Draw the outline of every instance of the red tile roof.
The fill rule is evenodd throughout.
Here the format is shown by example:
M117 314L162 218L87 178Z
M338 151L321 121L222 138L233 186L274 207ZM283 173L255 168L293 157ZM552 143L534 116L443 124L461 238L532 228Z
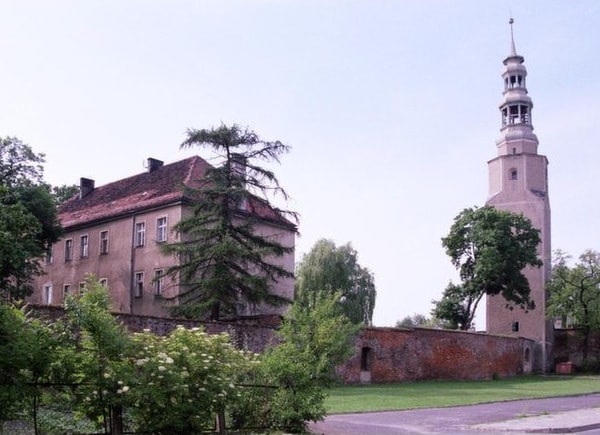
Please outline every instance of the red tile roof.
M135 212L182 202L187 198L184 194L185 187L197 185L197 181L203 177L206 169L211 166L204 159L196 156L161 166L153 170L116 181L96 188L82 198L79 195L68 200L59 206L59 217L63 226L67 229L121 216ZM263 218L288 225L293 225L261 200L257 198L252 202L248 211Z

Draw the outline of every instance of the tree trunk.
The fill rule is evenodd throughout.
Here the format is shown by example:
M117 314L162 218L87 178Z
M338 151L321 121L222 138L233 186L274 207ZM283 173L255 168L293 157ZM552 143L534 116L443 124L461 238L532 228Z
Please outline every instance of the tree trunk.
M110 407L110 433L113 435L123 435L123 423L122 412L123 410L121 405L114 405Z

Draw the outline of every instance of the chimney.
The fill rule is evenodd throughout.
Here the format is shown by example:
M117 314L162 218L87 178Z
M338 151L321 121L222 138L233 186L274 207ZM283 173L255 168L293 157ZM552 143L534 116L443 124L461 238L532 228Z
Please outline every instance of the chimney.
M95 182L93 179L83 178L84 177L80 178L80 187L79 198L81 199L83 198L93 191L95 187Z
M246 187L247 158L244 154L234 153L231 156L231 171L234 175L238 177L241 182L243 187Z
M158 169L163 166L164 162L160 160L152 158L148 158L147 161L147 166L148 172L152 172Z

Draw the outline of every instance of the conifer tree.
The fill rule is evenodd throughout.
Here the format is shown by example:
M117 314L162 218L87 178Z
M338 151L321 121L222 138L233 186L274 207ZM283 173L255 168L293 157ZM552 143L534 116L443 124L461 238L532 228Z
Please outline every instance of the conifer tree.
M187 196L193 200L193 213L176 224L174 229L180 236L176 242L164 245L163 252L179 257L179 264L168 269L166 273L180 281L179 303L174 309L175 314L198 318L218 319L222 317L239 315L245 308L266 304L274 306L292 302L272 291L273 284L280 279L293 277L293 273L277 263L277 259L293 251L294 246L284 246L276 236L261 234L257 229L258 224L268 224L283 231L296 232L296 213L276 207L271 201L278 194L287 200L287 195L273 172L260 166L259 161L278 163L281 155L289 151L289 147L278 141L263 141L255 132L237 126L222 125L216 129L189 129L181 148L200 147L209 148L216 154L217 164L208 168L196 187L188 189Z

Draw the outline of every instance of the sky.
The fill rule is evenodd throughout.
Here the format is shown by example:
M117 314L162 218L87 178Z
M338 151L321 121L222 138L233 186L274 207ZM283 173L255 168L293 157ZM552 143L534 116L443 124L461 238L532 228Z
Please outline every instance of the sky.
M0 136L15 136L46 157L44 179L52 185L78 184L80 177L93 178L98 186L145 171L144 164L148 156L170 163L192 155L211 156L205 149L179 150L188 128L205 128L234 123L252 129L266 140L279 140L293 148L273 170L291 197L286 206L300 214L297 261L322 237L340 244L350 243L357 250L359 263L374 273L377 295L373 324L390 327L407 315L431 313L432 302L457 275L441 245L456 215L464 208L484 205L488 194L487 162L497 155L495 141L499 138L502 60L510 53L509 16L513 16L516 51L525 57L528 90L534 104L532 120L540 144L538 152L548 157L553 246L577 256L587 249L600 250L598 165L600 155L600 2L594 0L402 0L86 0L0 0ZM478 330L486 327L481 307L476 319Z

